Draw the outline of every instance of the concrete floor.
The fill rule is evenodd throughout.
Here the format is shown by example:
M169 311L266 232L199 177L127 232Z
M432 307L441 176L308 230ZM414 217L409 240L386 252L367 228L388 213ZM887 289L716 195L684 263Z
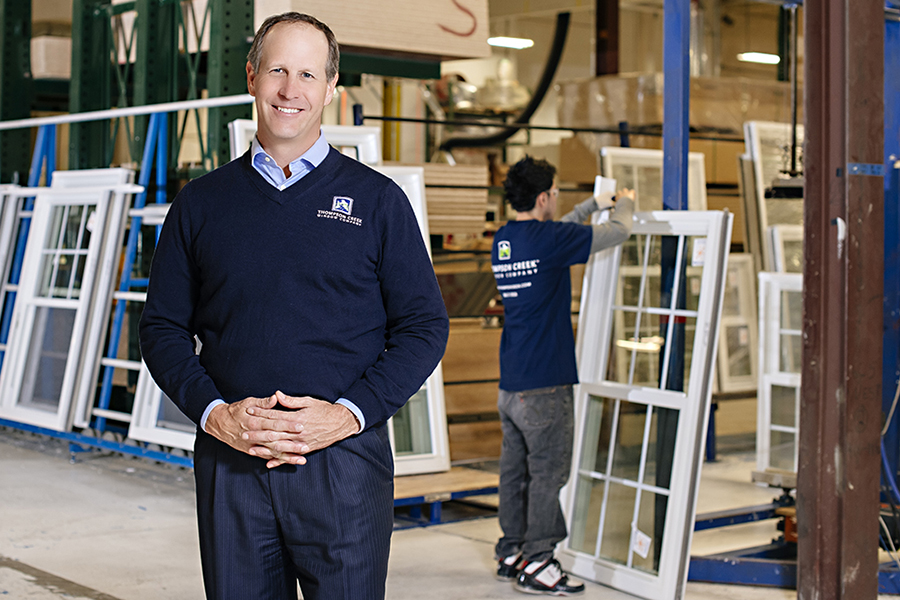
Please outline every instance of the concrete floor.
M192 474L186 470L118 455L82 455L72 464L65 443L0 427L0 596L30 600L72 599L77 600L198 600L203 597L197 546ZM392 600L420 600L426 593L430 600L507 599L525 598L508 584L493 579L492 547L500 532L495 516L423 528L397 530L394 534L386 597ZM730 454L704 467L699 512L769 502L774 492L748 483L754 459L748 454ZM773 521L695 535L693 554L704 554L769 542L776 534ZM688 583L687 598L701 600L779 600L797 597L795 591ZM584 599L631 600L631 596L588 582Z

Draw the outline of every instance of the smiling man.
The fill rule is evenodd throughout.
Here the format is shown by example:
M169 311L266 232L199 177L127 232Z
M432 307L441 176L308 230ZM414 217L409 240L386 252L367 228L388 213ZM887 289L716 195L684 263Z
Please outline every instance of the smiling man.
M338 74L339 49L330 28L309 15L287 13L266 19L257 32L248 56L247 80L258 114L258 133L245 155L186 185L173 202L154 256L141 330L142 355L159 386L198 427L194 458L202 567L208 599L296 599L298 581L305 600L383 599L393 516L393 459L385 422L416 392L442 357L448 333L447 315L414 213L405 195L392 181L330 147L320 131L322 109L332 101ZM195 336L202 344L195 355Z

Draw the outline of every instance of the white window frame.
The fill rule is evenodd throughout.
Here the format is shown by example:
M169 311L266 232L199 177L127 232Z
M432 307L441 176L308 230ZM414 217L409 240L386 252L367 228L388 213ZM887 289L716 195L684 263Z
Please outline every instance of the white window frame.
M382 164L381 143L381 128L376 126L359 126L321 125L321 131L330 145L347 155L371 166ZM249 119L237 119L229 122L230 155L233 160L243 155L250 146L257 130L257 124L255 120Z
M770 226L779 224L800 225L802 222L787 222L777 221L769 214L764 191L770 187L781 171L789 167L789 151L791 140L791 125L784 123L749 121L744 124L745 145L752 161L756 206L758 236L763 241ZM765 271L776 271L770 245L764 241L761 245L762 257L762 266ZM802 164L803 154L804 126L797 125L797 149L798 165ZM785 200L786 203L794 200Z
M800 271L789 269L787 257L786 244L790 242L800 242L802 248L803 236L803 225L773 225L769 227L767 237L773 259L773 264L774 272L787 273L802 273L803 261L801 249Z
M0 185L0 230L0 316L4 312L7 295L11 292L16 292L19 285L8 282L17 245L20 225L23 219L31 217L31 211L23 211L24 199L34 193L24 192L19 185ZM6 344L0 344L0 353L2 353L4 363L9 339Z
M717 358L717 379L718 391L722 393L732 393L751 392L757 390L758 376L757 312L755 267L752 255L745 253L729 253L725 289L734 289L738 295L738 314L733 315L725 314L723 304L723 312L721 320ZM750 374L737 376L731 375L730 363L733 358L730 354L727 338L729 328L746 328L747 334L746 346L749 353Z
M131 302L144 303L146 299L146 292L127 291L117 291L117 281L112 277L102 288L102 297L95 303L97 319L102 325L98 332L97 343L97 350L86 367L92 369L91 373L85 372L85 377L91 392L79 395L74 414L74 426L88 427L92 417L101 417L131 424L133 420L133 414L138 405L138 391L140 391L140 380L137 384L131 413L94 407L95 387L102 382L103 374L102 369L107 367L126 371L137 372L139 379L143 361L108 357L104 356L104 345L100 342L108 339L108 329L115 304L119 302ZM122 263L127 248L123 242L126 222L130 219L133 226L135 217L141 217L141 226L161 226L171 204L162 203L146 205L143 209L130 208L120 227L120 232L113 241L115 249L113 264L116 271L118 265ZM131 342L126 339L125 343Z
M90 309L94 294L105 238L105 231L111 214L124 204L126 194L135 193L143 189L132 184L112 187L86 187L75 190L60 188L40 188L37 192L14 310L4 368L0 374L0 416L16 421L59 431L67 431L71 425L71 409L76 380L81 368L84 354L84 334L90 318ZM93 231L85 255L85 266L78 298L48 298L39 295L44 251L53 225L52 218L54 209L67 206L94 206ZM56 411L21 406L19 396L23 387L36 315L39 308L56 308L74 310L73 327L67 349Z
M121 258L127 209L132 204L133 196L129 195L112 204L106 226L103 232L103 241L87 324L84 334L82 366L78 372L73 399L72 424L77 427L89 427L90 415L97 389L97 381L104 340L108 329L113 289ZM55 171L51 184L52 189L73 190L88 187L106 187L111 188L134 183L135 171L125 168L107 168L61 171Z
M802 330L782 328L782 316L788 308L782 304L783 292L802 293L803 285L802 274L760 272L759 277L759 366L757 428L757 470L762 471L771 470L771 432L776 431L792 434L794 438L794 462L792 471L797 472L799 441L799 410L801 377L799 364L794 372L782 369L781 360L783 349L781 343L783 335L789 335L802 340ZM795 422L794 427L772 424L772 386L795 388Z
M664 155L662 150L614 147L602 147L601 152L601 165L603 176L609 178L616 179L615 172L616 167L650 168L657 167L660 171L660 181L662 186L662 175ZM688 156L688 210L699 211L707 211L707 199L705 175L705 157L703 153L691 152ZM663 210L662 201L658 205L648 206L642 203L642 194L640 189L636 189L636 196L635 211L650 211ZM625 185L621 180L616 183L621 187ZM637 177L634 186L639 187Z
M679 412L659 569L657 575L602 559L596 549L593 555L572 549L569 538L563 542L559 555L562 562L574 574L649 600L668 600L681 597L686 582L695 509L709 410L718 328L724 284L724 272L732 225L732 216L726 212L661 211L650 213L636 213L632 235L674 235L706 238L706 249L697 311L680 310L669 314L696 317L690 374L684 392L622 384L606 379L616 291L608 282L618 280L621 246L595 254L587 266L578 331L579 385L576 389L576 437L571 480L562 493L571 537L580 476L622 483L613 478L581 469L582 454L596 452L597 430L587 431L586 415L591 396L671 409ZM642 458L637 488L660 493L644 482L644 462ZM637 515L640 503L637 499L629 547L635 548ZM651 419L646 418L642 456L646 458ZM679 259L683 254L685 244L680 244ZM673 306L678 294L673 290ZM603 535L598 532L598 545ZM629 565L634 552L629 552ZM609 463L614 458L610 450Z

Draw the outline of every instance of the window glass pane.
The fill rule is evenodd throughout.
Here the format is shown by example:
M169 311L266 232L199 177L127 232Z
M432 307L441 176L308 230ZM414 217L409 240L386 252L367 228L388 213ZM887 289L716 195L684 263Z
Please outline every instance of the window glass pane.
M724 292L722 313L723 317L728 316L741 316L740 285L739 267L733 264L729 264Z
M785 271L791 273L802 273L803 269L803 242L799 240L797 241L786 241L783 243L784 261Z
M670 487L679 414L678 410L661 407L653 407L648 445L647 459L644 476L644 484L651 485L665 489Z
M156 423L157 427L190 433L194 433L197 430L195 424L179 410L172 400L166 395L160 392L162 397L161 398L157 421Z
M84 206L75 205L69 208L67 217L65 223L65 235L60 248L67 249L85 248L88 246L82 244L83 240L81 234L84 228L84 224L83 220L84 214Z
M588 402L585 423L585 439L583 443L584 452L580 462L580 468L584 470L606 474L608 461L615 401L611 399L590 396Z
M781 329L802 330L802 292L785 290L781 292Z
M616 181L616 188L621 189L626 188L631 189L635 189L635 170L633 166L627 165L615 164L613 167L613 177Z
M18 403L23 406L56 412L59 403L68 356L69 346L75 321L76 311L71 309L37 307L26 357L25 369Z
M612 476L638 482L647 410L646 405L622 401L620 403L616 445L614 451Z
M40 269L40 286L38 294L39 297L53 297L53 290L52 282L54 275L54 267L57 261L57 255L45 253L42 258L42 265Z
M771 424L789 427L797 427L796 412L796 388L777 385L772 385L770 389L771 405Z
M613 316L613 336L607 375L607 380L638 385L648 385L652 387L658 387L659 352L665 340L659 334L659 316L641 312L640 334L635 335L638 314L632 311L616 310ZM629 377L633 357L635 361L635 373L632 381Z
M645 490L641 492L641 497L638 521L638 532L635 537L643 535L649 537L649 547L644 547L647 555L643 558L637 550L640 546L639 542L635 544L635 552L633 556L633 567L650 573L657 574L659 570L660 551L662 547L666 514L668 501L668 497L660 494L656 494Z
M84 272L87 259L87 255L82 254L74 257L75 263L75 269L73 287L71 298L80 298L80 291L84 282Z
M745 325L725 326L725 332L728 361L728 372L731 377L735 377L748 376L752 375L751 350L749 344L749 328Z
M74 261L75 257L70 254L62 254L58 256L56 274L54 281L54 285L50 295L59 298L69 298L69 287L73 271Z
M44 248L49 249L55 249L59 248L62 242L60 238L64 223L66 222L68 212L66 206L55 206L52 211L50 221L49 234L45 242Z
M802 351L802 340L799 334L782 334L780 337L780 371L788 373L800 373L802 365L801 359Z
M599 480L584 476L579 476L577 480L576 496L570 533L570 547L578 551L593 555L595 553L603 498L606 484L604 480Z
M774 430L770 432L770 466L777 469L781 469L791 471L795 470L794 458L795 452L795 434L790 432L776 431Z
M427 402L427 390L423 387L411 397L409 401L392 418L396 454L400 456L418 454L432 454L432 446L430 432L429 412Z
M636 495L636 489L615 483L609 483L609 492L604 520L603 534L600 550L600 557L621 564L627 564Z
M662 197L662 167L639 166L637 169L636 195L637 203L636 210L641 211L646 211L661 210L663 206ZM617 182L617 187L621 189L622 186Z

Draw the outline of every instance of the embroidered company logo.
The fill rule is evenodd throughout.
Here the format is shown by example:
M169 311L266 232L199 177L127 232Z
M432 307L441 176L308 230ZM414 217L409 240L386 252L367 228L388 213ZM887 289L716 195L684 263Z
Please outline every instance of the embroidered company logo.
M334 196L331 210L320 209L317 213L317 218L324 218L333 219L345 223L352 224L358 226L362 226L362 218L351 216L354 201L351 197L338 196Z
M342 213L349 216L352 212L353 199L348 197L335 196L333 199L332 211Z
M511 244L507 241L500 241L498 244L498 260L509 260L511 257Z

